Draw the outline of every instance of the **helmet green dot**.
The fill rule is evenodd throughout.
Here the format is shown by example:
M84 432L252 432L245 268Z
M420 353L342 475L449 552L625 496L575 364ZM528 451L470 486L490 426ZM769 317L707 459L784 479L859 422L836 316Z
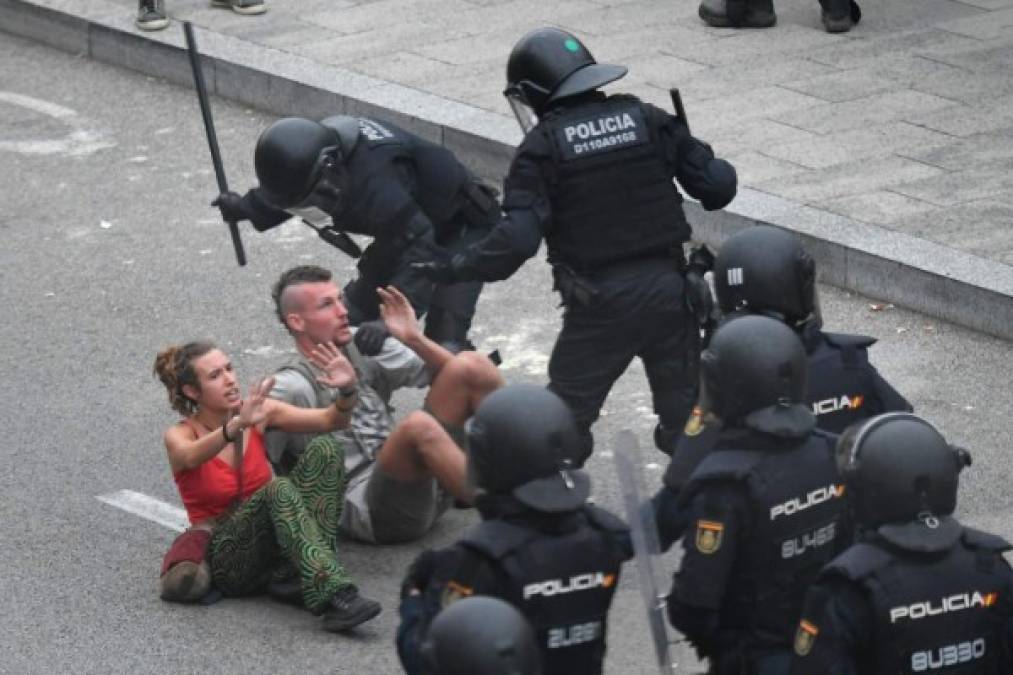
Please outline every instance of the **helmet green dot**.
M564 45L565 45L566 49L572 52L577 52L580 47L578 41L572 38L570 38L565 41Z

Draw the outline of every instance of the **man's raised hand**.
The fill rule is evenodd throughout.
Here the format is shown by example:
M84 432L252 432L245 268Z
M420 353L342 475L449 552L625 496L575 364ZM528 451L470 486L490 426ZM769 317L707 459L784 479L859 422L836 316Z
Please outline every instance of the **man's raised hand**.
M380 314L390 334L403 343L408 344L421 333L414 309L404 294L394 286L388 286L384 288L376 288L381 301L379 309Z
M333 342L318 343L310 354L310 361L324 373L316 377L318 381L331 388L347 388L356 385L357 378L354 368L348 359Z

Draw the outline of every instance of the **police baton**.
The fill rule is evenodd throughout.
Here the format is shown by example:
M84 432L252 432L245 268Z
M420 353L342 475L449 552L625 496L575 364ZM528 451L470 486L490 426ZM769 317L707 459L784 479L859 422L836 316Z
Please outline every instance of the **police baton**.
M688 118L685 111L680 92L678 88L670 88L670 95L676 115L679 119L683 121L688 131L689 130Z
M656 562L660 555L657 528L651 503L643 499L643 477L638 465L640 458L639 445L632 431L623 429L614 437L613 449L620 491L632 538L641 591L647 611L647 616L660 673L667 675L677 672L678 665L673 658L665 614L666 598L659 590Z
M212 116L194 33L191 22L183 21L183 30L195 86L204 124L220 194L228 193L228 188L216 135ZM233 221L227 221L238 264L242 266L246 266L246 258L237 222Z

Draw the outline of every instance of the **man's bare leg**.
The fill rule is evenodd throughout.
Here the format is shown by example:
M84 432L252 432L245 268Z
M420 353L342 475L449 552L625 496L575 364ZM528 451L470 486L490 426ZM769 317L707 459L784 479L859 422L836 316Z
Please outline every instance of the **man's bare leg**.
M503 384L500 373L488 358L475 352L461 352L442 368L427 397L427 404L434 414L418 411L409 414L394 430L378 452L377 461L382 470L393 479L403 482L414 482L433 475L440 485L457 499L470 503L474 498L466 480L466 455L449 435L441 422L451 427L461 427L485 396Z
M442 368L432 385L426 399L429 410L443 423L452 427L460 427L471 417L481 401L491 392L503 386L504 382L500 372L488 357L475 351L466 351L458 354Z

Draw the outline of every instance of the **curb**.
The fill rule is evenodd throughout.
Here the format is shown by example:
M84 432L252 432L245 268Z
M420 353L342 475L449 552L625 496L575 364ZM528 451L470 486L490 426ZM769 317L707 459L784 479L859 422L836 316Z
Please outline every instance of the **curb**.
M695 202L685 202L696 239L717 246L733 233L759 223L774 225L796 233L817 262L820 280L1008 340L1013 340L1013 268L918 238L854 220L742 186L730 209L705 213ZM195 26L209 92L279 115L299 115L318 119L338 113L386 118L457 153L466 164L481 175L498 180L504 176L521 135L512 119L437 96ZM97 0L0 0L0 30L67 51L192 87L192 78L181 29L172 28L154 33L139 33L124 6Z

